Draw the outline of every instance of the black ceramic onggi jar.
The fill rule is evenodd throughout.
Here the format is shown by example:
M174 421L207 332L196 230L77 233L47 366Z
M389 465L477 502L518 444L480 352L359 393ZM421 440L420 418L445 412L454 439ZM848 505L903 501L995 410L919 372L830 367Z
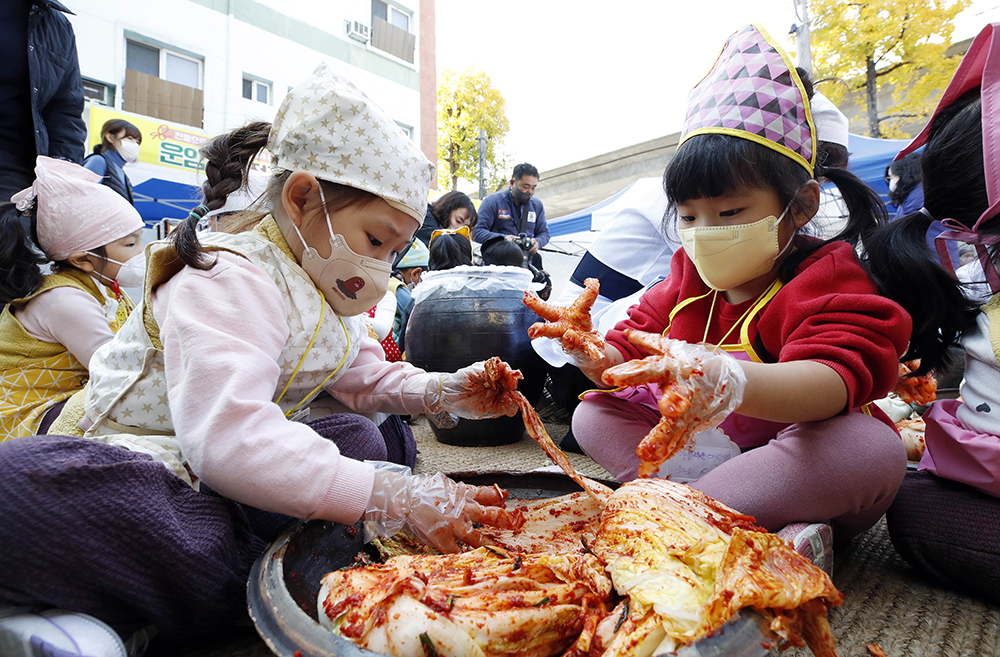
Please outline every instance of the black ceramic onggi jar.
M532 349L527 333L528 327L540 319L522 303L523 295L531 280L530 271L512 267L460 267L426 274L414 291L415 304L406 327L406 359L426 371L451 372L497 355L524 375L518 388L533 405L539 400L546 375L546 364ZM523 419L519 415L483 420L461 420L453 429L442 429L432 426L436 439L446 445L485 446L508 444L519 441L524 435Z

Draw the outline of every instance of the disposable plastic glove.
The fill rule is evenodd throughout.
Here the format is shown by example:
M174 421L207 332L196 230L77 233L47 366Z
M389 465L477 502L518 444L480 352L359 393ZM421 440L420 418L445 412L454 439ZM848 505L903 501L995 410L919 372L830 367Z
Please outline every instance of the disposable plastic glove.
M376 467L374 486L365 514L365 542L377 537L389 537L406 528L422 541L444 552L457 552L461 550L460 542L479 547L484 540L472 523L483 523L516 530L523 522L523 515L509 512L501 506L508 495L498 487L477 487L457 482L440 473L432 475L413 475L408 467L392 463L368 461Z
M591 314L592 307L599 292L599 281L593 278L585 280L585 289L571 305L564 307L545 302L532 292L525 292L524 304L546 321L534 324L527 330L530 338L546 337L558 340L563 350L571 362L586 373L601 372L611 364L606 352L607 344L602 335L594 329Z
M447 424L449 415L474 420L498 417L502 415L513 416L519 411L516 403L506 394L507 388L494 385L486 374L485 361L480 361L450 374L442 373L430 381L425 392L424 401L428 417L442 428L449 428L455 424Z
M652 356L626 362L607 369L602 379L605 384L616 386L635 386L651 383L658 384L662 395L658 405L662 416L660 421L641 442L636 452L641 462L638 476L645 477L654 474L662 463L676 454L699 432L715 428L741 404L747 377L736 359L717 347L689 343L655 334L626 329L627 339Z

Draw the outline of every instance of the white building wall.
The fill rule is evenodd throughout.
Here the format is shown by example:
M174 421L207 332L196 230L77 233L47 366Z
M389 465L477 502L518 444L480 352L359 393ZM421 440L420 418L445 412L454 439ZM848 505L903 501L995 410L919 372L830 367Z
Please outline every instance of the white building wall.
M412 128L415 140L420 133L420 98L416 58L412 65L347 37L343 26L346 18L370 23L370 0L252 0L248 7L261 6L268 10L257 14L278 13L276 31L289 31L290 39L204 5L222 8L239 5L239 0L65 0L65 4L77 15L69 17L76 33L82 76L115 85L115 107L121 110L125 72L125 41L127 36L203 59L202 86L204 93L204 132L216 135L254 120L271 121L288 89L306 78L321 60L352 81L398 122ZM327 33L321 36L333 40L328 45L342 57L321 52L295 41L299 21ZM268 105L241 97L243 74L272 83ZM391 3L412 13L410 32L415 32L419 23L418 0ZM304 42L317 36L313 31L303 37Z

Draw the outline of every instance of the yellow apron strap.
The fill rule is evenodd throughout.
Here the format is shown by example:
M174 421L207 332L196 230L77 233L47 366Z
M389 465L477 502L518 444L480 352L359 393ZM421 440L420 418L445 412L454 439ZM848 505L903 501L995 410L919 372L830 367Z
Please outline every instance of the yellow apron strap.
M753 318L758 314L777 293L783 285L780 278L774 281L761 297L750 309L740 328L740 344L735 346L746 351L746 352L754 362L763 362L753 349L749 339L749 327Z
M585 395L591 393L612 393L621 391L626 389L626 387L620 386L614 388L606 389L602 389L598 388L586 390L578 395L578 399L583 402Z
M662 332L662 336L667 336L671 327L673 319L677 313L691 303L702 299L717 291L711 290L700 296L685 299L676 305L670 312L668 316L668 324Z

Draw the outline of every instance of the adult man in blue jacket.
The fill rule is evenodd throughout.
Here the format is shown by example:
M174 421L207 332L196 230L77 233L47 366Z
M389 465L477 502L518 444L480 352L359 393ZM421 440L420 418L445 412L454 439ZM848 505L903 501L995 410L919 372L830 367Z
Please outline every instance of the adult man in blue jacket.
M482 202L478 211L478 221L474 229L473 239L483 245L482 249L485 257L492 245L502 239L516 240L521 232L525 234L531 245L528 249L535 267L540 269L542 265L538 249L546 245L551 237L545 217L543 203L533 197L539 178L538 169L527 163L515 165L509 189L489 195Z
M87 131L82 117L84 100L75 36L72 26L64 13L72 13L57 0L1 0L0 5L0 93L0 202L8 201L11 195L31 185L36 155L45 155L81 163L84 154Z

